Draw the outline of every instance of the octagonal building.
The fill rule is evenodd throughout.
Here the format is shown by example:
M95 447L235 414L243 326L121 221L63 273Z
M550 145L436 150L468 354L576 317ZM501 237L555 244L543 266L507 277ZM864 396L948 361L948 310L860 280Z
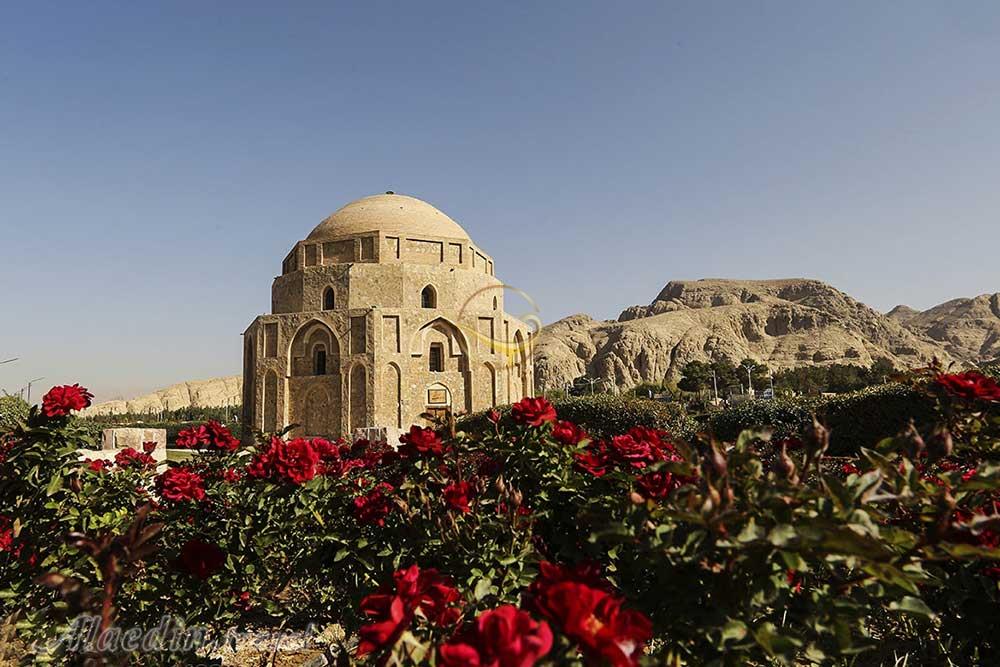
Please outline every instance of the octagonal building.
M372 434L369 429L385 429L387 435L421 421L421 413L471 412L514 401L533 393L532 333L525 323L505 313L502 283L495 277L493 259L475 244L461 225L425 201L388 192L351 202L321 222L307 237L293 246L273 283L271 313L258 316L244 332L244 427L271 433L295 423L294 435L334 437Z

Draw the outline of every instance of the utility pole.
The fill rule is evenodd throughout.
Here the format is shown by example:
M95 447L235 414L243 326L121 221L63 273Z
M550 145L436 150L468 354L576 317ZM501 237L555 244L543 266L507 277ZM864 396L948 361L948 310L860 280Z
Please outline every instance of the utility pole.
M31 406L31 387L34 382L42 381L45 377L39 377L28 381L27 386L27 397L26 402Z

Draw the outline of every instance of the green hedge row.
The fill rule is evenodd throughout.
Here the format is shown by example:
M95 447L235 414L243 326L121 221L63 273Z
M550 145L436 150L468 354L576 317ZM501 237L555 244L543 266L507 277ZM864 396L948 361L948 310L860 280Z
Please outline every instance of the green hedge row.
M26 402L18 396L10 395L4 395L0 397L0 431L4 432L14 427L15 424L26 419L29 412L29 408Z
M634 426L643 426L663 429L680 438L688 438L698 430L698 423L688 416L681 405L622 395L598 394L592 396L570 397L551 399L559 418L571 421L581 426L594 437L605 438L624 433ZM488 410L463 417L458 425L462 429L476 434L492 428L487 419ZM504 416L510 415L510 406L503 406L496 409Z
M743 429L761 426L771 426L778 437L794 435L810 422L814 413L831 431L830 454L840 455L857 453L861 447L870 447L883 438L898 434L912 418L920 428L932 424L934 403L930 398L908 385L892 383L829 397L807 397L787 399L750 401L724 410L708 417L704 425L721 439L734 439Z

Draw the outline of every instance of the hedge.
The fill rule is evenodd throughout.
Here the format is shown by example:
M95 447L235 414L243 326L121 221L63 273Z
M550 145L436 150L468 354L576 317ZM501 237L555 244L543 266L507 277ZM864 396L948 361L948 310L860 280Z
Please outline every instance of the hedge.
M634 426L643 426L663 429L680 438L688 438L698 430L698 423L688 416L682 405L622 395L596 394L591 396L552 398L559 419L569 420L583 427L594 437L605 438L624 433ZM477 433L493 429L487 418L488 410L470 415L460 420L459 425L465 431ZM496 408L504 416L509 415L510 405Z
M5 431L14 427L18 422L23 421L27 418L29 411L28 405L24 400L17 396L11 395L0 396L0 431Z
M814 414L831 430L830 455L853 454L881 439L899 433L912 418L919 426L927 426L933 419L933 400L908 385L890 383L830 397L807 397L787 399L749 401L726 409L707 418L705 426L720 439L733 439L744 429L768 425L772 427L776 436L781 437L797 434L809 422Z

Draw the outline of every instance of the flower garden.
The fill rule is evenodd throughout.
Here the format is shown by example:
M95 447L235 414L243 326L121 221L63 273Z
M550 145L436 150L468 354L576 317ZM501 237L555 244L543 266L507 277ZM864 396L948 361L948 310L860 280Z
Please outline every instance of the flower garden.
M897 665L994 664L1000 645L995 629L1000 612L1000 385L975 371L955 375L932 369L910 380L934 417L841 458L830 459L831 430L817 420L797 424L793 433L752 428L723 443L705 432L678 436L646 425L625 425L594 438L542 398L530 398L465 425L451 420L435 429L413 426L398 444L295 439L269 434L244 443L215 421L180 431L175 444L193 450L191 459L157 466L147 451L123 450L113 462L78 461L77 449L93 443L70 413L88 405L91 397L80 385L55 387L0 442L0 614L27 661L79 664L195 664L204 660L193 647L116 652L54 643L82 614L96 619L99 638L129 628L152 628L166 615L215 630L339 625L344 631L329 653L342 664L526 667L533 665Z

